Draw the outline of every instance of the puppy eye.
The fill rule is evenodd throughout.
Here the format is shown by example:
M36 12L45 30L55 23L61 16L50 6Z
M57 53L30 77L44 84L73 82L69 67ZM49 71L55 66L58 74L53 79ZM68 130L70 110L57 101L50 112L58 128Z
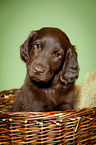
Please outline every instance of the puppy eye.
M41 47L39 43L36 43L34 46L34 47L38 52L41 48Z
M61 58L62 55L60 51L59 51L55 53L54 52L53 57L60 58Z
M58 57L62 56L61 55L61 52L57 52L56 55Z

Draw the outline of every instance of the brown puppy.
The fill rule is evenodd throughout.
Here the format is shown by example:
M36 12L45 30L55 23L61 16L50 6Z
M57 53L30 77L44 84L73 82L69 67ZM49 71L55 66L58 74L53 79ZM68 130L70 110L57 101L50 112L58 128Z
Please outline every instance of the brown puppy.
M43 28L37 31L32 32L30 35L21 47L21 51L20 52L22 60L26 63L27 71L27 73L24 84L20 91L12 108L11 111L54 111L72 109L73 107L74 87L74 83L77 78L78 78L79 70L77 59L77 54L74 47L70 42L69 39L64 32L56 28L50 28Z

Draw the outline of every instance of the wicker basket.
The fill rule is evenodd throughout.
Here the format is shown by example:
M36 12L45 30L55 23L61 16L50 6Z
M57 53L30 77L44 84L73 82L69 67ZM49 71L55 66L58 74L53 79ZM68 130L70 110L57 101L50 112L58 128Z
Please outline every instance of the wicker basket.
M16 96L16 92L20 91L16 89L15 90L5 91L0 92L0 144L13 144L11 145L20 144L33 144L33 145L37 144L62 145L60 144L67 145L95 145L96 143L96 107L94 108L89 109L89 108L84 109L63 111L47 112L17 112L13 113L5 111L10 108L12 105Z

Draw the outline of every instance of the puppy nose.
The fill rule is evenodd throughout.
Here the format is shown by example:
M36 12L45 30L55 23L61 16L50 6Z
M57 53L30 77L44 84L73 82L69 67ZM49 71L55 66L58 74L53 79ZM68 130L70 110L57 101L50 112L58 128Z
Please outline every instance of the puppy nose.
M38 65L34 67L33 72L40 75L43 73L44 73L44 68L45 67Z

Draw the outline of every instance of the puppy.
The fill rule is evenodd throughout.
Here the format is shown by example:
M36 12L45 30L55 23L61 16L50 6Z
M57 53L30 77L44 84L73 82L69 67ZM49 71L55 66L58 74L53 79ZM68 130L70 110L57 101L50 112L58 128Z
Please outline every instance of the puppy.
M69 39L65 33L59 29L50 27L46 27L39 30L35 31L32 32L27 39L21 46L20 52L21 58L26 64L27 72L24 84L19 93L17 96L16 100L11 109L11 111L61 111L74 108L73 107L73 103L74 91L75 90L74 83L77 78L78 78L79 72L79 68L77 58L77 54L75 48L71 43Z

